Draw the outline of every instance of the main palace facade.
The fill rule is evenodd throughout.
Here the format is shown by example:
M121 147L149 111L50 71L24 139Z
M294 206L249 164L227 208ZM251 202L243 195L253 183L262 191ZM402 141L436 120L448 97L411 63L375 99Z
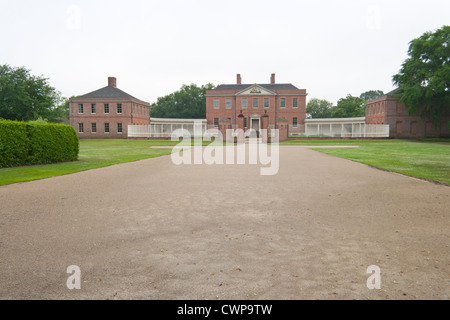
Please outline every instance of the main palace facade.
M275 82L275 74L271 74L270 83L250 84L243 84L241 75L237 73L236 84L223 84L212 90L206 91L206 117L208 125L212 125L218 128L221 123L228 123L237 128L238 116L242 113L244 116L244 126L246 130L250 129L261 130L261 117L267 114L269 117L269 126L275 127L279 123L285 123L295 127L304 124L306 116L306 89L300 89L289 83L281 83L279 84Z

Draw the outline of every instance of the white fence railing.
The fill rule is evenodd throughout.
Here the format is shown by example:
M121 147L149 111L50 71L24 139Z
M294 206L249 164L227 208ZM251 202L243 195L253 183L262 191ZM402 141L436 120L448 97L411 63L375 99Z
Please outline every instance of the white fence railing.
M370 125L359 123L307 123L303 125L289 126L289 137L344 137L352 138L359 137L389 137L389 125ZM184 135L195 138L204 136L206 131L211 136L217 135L218 128L204 123L155 123L147 125L128 125L128 138L171 138L172 134L175 130L182 129L177 132L184 132ZM269 125L269 131L275 127L273 125Z
M311 124L299 125L296 127L289 125L289 137L340 137L344 138L369 137L389 137L389 125L372 125L356 123L315 123Z
M186 136L194 137L198 136L202 136L207 129L207 124L194 124L172 123L166 123L162 124L158 123L157 124L141 125L128 125L128 137L131 138L170 138L173 132L180 129L182 130L178 132L184 132Z

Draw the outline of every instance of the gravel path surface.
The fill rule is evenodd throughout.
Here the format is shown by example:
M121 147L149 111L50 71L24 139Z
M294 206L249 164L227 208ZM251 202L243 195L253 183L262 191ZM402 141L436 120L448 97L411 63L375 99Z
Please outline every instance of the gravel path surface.
M280 151L280 169L276 176L260 176L260 165L174 165L167 156L36 181L0 187L0 299L450 299L450 188L432 183L387 172L304 148L281 146ZM67 266L78 265L81 271L81 289L69 290L66 285L68 277ZM370 290L366 285L368 277L367 268L372 265L380 266L382 288Z

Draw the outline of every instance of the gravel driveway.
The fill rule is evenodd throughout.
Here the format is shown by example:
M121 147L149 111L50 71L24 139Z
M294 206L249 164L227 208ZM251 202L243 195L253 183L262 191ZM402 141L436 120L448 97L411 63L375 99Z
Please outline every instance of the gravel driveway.
M351 299L450 299L450 187L440 185L379 170L302 147L282 146L280 150L280 166L277 176L260 176L259 165L175 165L167 156L36 181L0 187L0 299ZM69 290L66 284L68 277L67 268L72 265L79 266L81 274L81 288ZM377 265L381 272L381 288L371 290L365 285L368 278L367 267Z

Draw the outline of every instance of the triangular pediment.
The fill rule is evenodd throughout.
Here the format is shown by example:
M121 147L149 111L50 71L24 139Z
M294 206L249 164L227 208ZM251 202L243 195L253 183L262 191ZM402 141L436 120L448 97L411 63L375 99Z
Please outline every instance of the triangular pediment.
M264 95L276 95L276 93L261 86L262 85L255 84L248 87L247 88L236 93L237 96L245 96Z

